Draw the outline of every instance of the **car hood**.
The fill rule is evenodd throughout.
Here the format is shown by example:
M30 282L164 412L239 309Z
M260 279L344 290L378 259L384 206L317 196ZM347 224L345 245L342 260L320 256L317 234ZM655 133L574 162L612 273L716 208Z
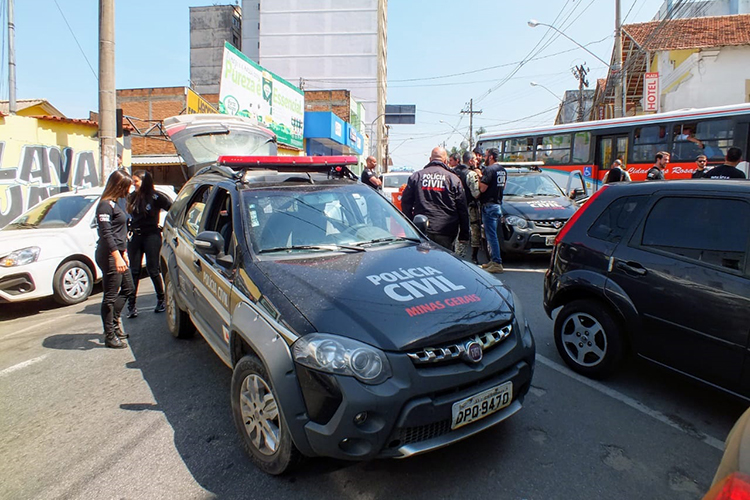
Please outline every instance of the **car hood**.
M532 198L520 197L505 197L502 204L504 216L514 215L523 217L530 220L544 220L567 219L571 217L578 207L568 198L564 196L554 197L536 197Z
M511 306L501 296L502 283L487 273L458 259L449 253L427 245L373 248L363 252L258 262L259 267L318 332L331 333L353 338L388 351L400 351L440 344L464 338L509 321L512 317Z
M64 229L57 228L53 229L6 229L0 230L0 256L6 255L13 251L33 246L37 246L42 248L42 253L41 258L57 253L57 250L69 244L70 237L69 236L70 228Z

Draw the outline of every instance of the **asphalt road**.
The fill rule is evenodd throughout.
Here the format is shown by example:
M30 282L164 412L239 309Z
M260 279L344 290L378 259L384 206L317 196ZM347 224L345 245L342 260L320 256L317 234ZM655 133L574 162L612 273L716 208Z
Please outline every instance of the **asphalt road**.
M532 388L521 411L506 422L454 446L409 459L351 463L322 459L308 461L296 475L274 479L257 471L243 453L231 419L228 396L231 373L199 336L189 341L176 341L167 332L162 315L152 313L155 299L148 279L141 282L140 317L124 323L131 336L129 349L103 349L99 315L100 292L78 306L60 307L46 301L0 307L0 499L84 498L89 499L129 498L368 499L412 498L563 499L697 499L707 490L719 461L724 438L747 404L642 362L631 361L619 375L599 383L578 376L566 369L555 351L551 321L542 311L541 298L545 258L510 262L503 278L521 298L537 341L538 357Z

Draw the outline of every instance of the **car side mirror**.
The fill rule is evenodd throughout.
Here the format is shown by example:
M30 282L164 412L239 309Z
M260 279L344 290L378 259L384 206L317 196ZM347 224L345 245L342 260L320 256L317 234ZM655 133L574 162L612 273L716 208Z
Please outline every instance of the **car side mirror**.
M212 231L205 231L198 234L194 242L195 250L203 256L218 256L223 253L224 247L224 238L218 232Z
M234 264L234 260L232 255L230 254L223 254L216 258L216 263L220 265L222 267L226 269L230 269Z
M413 222L418 229L425 235L429 226L429 220L427 216L420 214L414 217Z
M574 200L582 196L583 196L587 195L584 188L576 188L571 191L571 192L569 196L570 199Z

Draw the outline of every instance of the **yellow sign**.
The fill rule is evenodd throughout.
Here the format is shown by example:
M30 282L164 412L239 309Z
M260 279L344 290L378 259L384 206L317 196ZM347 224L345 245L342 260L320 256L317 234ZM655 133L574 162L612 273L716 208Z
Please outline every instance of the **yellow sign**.
M207 101L191 89L187 89L187 93L186 114L218 113L218 111Z

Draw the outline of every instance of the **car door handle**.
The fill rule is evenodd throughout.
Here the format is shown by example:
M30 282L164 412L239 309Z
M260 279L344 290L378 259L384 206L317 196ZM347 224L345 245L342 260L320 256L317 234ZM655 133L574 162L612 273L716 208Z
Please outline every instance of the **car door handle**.
M193 265L199 270L202 270L202 265L200 260L197 259L193 261Z
M628 261L630 262L623 262L621 261L616 264L617 268L627 273L631 273L640 276L644 276L647 274L647 270L643 266L636 262Z
M176 247L179 245L179 241L177 237L173 237L172 240L173 245Z

